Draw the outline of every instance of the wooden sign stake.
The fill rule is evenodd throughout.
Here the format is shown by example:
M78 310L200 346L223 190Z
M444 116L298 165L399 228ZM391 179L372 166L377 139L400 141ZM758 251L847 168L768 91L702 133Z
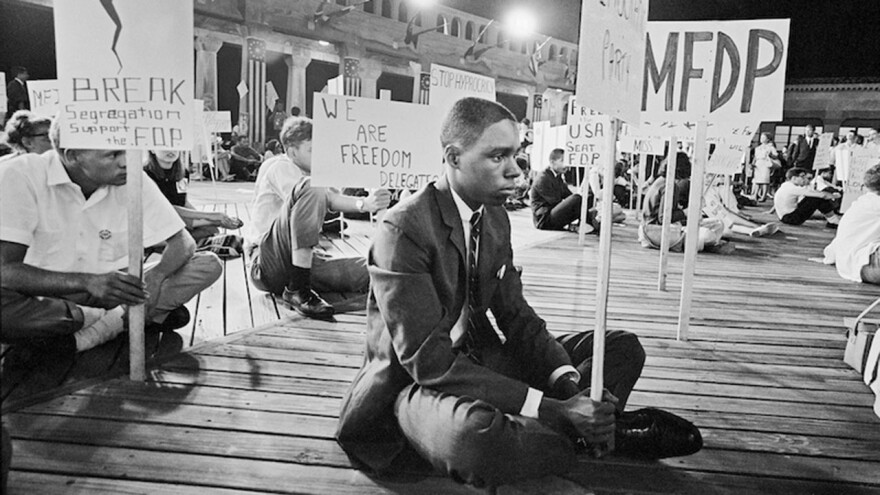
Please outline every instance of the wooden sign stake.
M604 186L602 194L601 225L600 229L598 281L597 290L595 329L593 343L593 355L590 398L597 403L602 401L604 382L605 337L607 322L607 307L609 291L612 239L613 218L612 214L613 202L613 188L615 157L615 148L620 121L616 118L611 118L610 131L607 136L606 147L607 153L604 170Z
M689 325L695 269L699 239L700 221L702 214L703 188L707 155L707 121L701 119L697 124L695 141L694 162L691 178L688 209L688 219L680 302L677 339L687 341Z
M668 267L668 256L670 240L669 233L671 223L676 167L677 163L678 143L676 136L671 136L669 143L669 147L667 155L667 166L662 218L662 226L659 267L658 282L658 291L666 291L666 287Z
M142 280L143 276L143 215L142 192L142 176L143 150L129 150L126 154L128 201L128 250L129 260L128 273ZM145 318L145 305L128 306L130 377L131 381L145 381L146 377L145 364L146 357L144 332Z

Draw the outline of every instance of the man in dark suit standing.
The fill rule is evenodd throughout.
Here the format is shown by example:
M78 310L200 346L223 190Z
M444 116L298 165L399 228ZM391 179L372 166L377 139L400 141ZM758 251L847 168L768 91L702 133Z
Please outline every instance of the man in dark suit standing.
M790 158L793 162L793 167L802 168L808 171L812 169L818 143L818 137L815 132L814 125L807 125L805 134L798 137L797 141L792 146L790 152Z
M554 338L523 297L521 279L513 264L509 221L502 204L514 190L520 171L513 157L519 145L515 118L505 107L487 100L466 97L455 104L441 127L445 175L387 212L369 253L370 288L365 360L344 400L336 438L354 460L377 472L392 470L408 457L426 458L437 470L472 484L495 486L523 479L564 473L574 466L578 441L598 445L616 442L618 452L655 457L692 453L700 448L699 432L686 422L687 441L660 441L661 436L681 433L671 429L670 415L654 409L621 413L644 364L645 354L635 334L619 331L607 334L605 362L606 390L602 402L593 402L584 388L590 383L592 331ZM497 329L486 316L491 309Z
M16 111L24 109L29 110L30 106L28 89L26 83L29 77L27 69L23 67L14 67L12 72L16 75L6 86L7 99L7 121Z
M581 208L582 198L580 194L573 194L563 178L567 168L564 161L564 150L557 148L550 153L550 164L536 179L530 192L530 197L534 224L540 230L565 230L567 226L579 218Z

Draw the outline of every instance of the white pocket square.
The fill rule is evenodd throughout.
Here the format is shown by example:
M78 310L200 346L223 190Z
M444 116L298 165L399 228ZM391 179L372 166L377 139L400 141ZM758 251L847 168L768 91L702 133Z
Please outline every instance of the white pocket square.
M503 278L506 272L506 264L501 266L496 275L496 276L499 280Z

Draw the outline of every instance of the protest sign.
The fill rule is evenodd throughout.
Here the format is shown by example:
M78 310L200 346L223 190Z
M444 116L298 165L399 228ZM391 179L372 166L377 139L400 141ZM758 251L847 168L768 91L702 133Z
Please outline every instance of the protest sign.
M193 41L193 3L174 0L96 2L92 0L66 0L55 4L54 11L62 144L68 148L133 149L163 148L188 150L192 147Z
M850 207L854 201L867 192L864 182L865 175L868 169L880 163L880 152L877 148L863 147L854 147L849 156L847 173L843 191L843 198L840 212L844 212Z
M437 108L441 115L445 115L457 100L466 97L478 97L493 101L496 100L495 80L493 78L431 63L431 83L429 100L430 106Z
M714 150L707 164L706 173L727 176L732 176L742 172L743 161L743 157L749 153L753 132L743 133L731 134L724 138L720 138L708 139L709 142L714 142L715 146ZM752 131L758 127L755 126L748 129Z
M828 132L820 134L812 169L819 170L826 168L834 163L833 155L833 151L831 147L831 143L835 133Z
M620 136L618 143L618 151L627 153L653 155L664 155L665 141L660 138L653 138L633 136Z
M54 117L59 109L59 101L58 80L29 80L28 87L31 107L31 111L42 116Z
M312 185L319 186L408 189L418 189L438 178L442 171L442 157L439 139L442 116L432 107L425 105L314 93L314 113Z
M567 165L571 167L587 167L600 166L600 161L609 152L606 148L607 134L612 131L610 117L580 105L573 98L569 103L569 111L566 140L565 144Z
M232 128L231 119L231 113L228 111L203 111L202 113L203 125L208 133L220 133L231 132Z
M616 2L601 2L582 0L581 22L578 52L578 76L576 93L581 99L582 104L596 111L627 122L639 122L639 116L645 52L644 47L648 10L648 1Z
M737 123L745 120L753 122L782 120L783 98L788 44L789 20L707 21L685 22L649 22L645 48L644 71L641 105L642 123L657 126L666 135L684 135L690 132L682 129L684 123L705 120L711 123Z

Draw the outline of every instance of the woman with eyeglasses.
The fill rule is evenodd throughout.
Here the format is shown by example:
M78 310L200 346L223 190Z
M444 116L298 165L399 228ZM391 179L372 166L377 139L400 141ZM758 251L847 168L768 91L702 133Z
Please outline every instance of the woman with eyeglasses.
M15 112L6 125L5 130L7 143L14 149L14 153L3 157L5 159L27 153L34 153L41 154L53 148L49 136L49 130L52 122L51 118L39 116L28 110L20 110Z

